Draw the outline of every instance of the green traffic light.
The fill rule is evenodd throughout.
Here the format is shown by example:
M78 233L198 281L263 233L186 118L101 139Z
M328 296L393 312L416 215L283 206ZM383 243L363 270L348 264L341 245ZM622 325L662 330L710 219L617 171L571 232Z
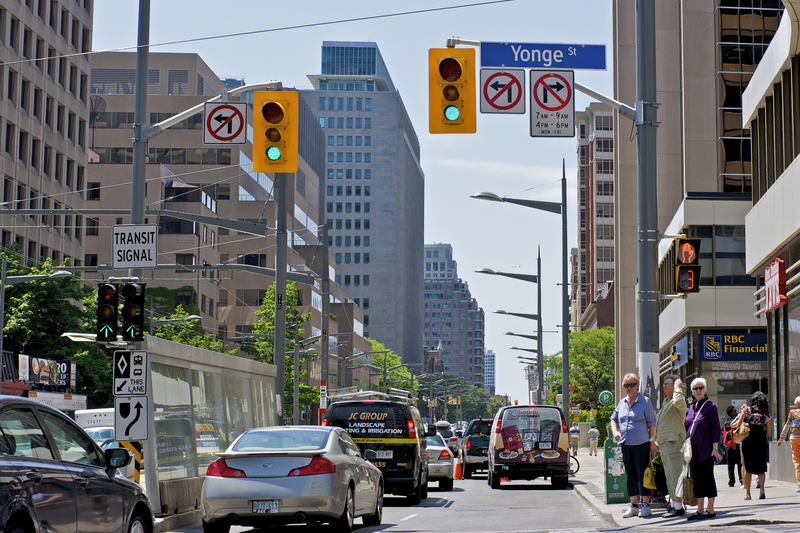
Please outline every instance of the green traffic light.
M281 157L281 152L279 147L275 146L270 146L266 151L266 155L268 159L272 161L278 161Z
M450 105L450 106L445 107L444 111L444 115L447 120L452 121L458 120L460 116L460 110L455 106Z

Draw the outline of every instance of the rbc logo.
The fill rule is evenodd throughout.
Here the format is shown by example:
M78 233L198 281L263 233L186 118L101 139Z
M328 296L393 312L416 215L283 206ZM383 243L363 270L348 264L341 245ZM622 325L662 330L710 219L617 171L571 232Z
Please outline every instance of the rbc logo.
M704 335L704 357L707 359L721 359L721 335Z

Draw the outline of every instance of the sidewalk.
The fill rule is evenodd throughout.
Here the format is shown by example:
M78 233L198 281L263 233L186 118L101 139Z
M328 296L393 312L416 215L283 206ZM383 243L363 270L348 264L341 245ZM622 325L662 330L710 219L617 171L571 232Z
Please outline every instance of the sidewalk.
M727 465L715 466L715 477L718 494L715 503L716 518L687 522L686 517L696 511L696 507L688 507L686 516L667 519L660 518L665 509L654 507L651 516L647 518L622 518L628 504L606 504L604 485L604 461L601 447L597 456L589 456L587 448L581 448L577 456L581 465L578 473L570 479L577 494L606 522L612 526L644 528L684 527L690 524L708 526L800 523L800 493L796 492L797 486L793 483L770 480L767 473L765 493L766 500L758 500L759 490L755 488L757 478L753 476L751 487L752 500L744 501L745 492L737 481L736 487L728 487Z

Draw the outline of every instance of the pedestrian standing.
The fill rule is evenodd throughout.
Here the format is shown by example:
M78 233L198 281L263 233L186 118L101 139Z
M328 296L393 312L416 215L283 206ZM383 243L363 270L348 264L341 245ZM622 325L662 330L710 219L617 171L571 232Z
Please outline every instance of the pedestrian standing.
M729 440L728 435L732 432L731 425L737 414L737 409L732 405L727 408L726 413L729 416L723 426L726 437L723 441L727 449L727 464L729 481L727 486L734 487L736 478L736 471L738 471L739 482L743 487L742 467L740 449L740 444L733 442L732 437ZM732 446L727 445L732 443Z
M643 483L644 472L650 462L650 454L656 451L656 443L652 440L655 434L656 426L655 414L650 399L639 392L639 377L635 374L629 373L624 376L623 383L626 395L617 405L610 421L613 437L621 446L624 466L627 474L627 488L630 499L629 506L622 516L626 518L634 516L645 517L651 515L650 500L650 490L645 488ZM643 500L640 508L638 503L640 495Z
M797 492L800 492L800 395L794 401L795 409L790 410L788 419L782 431L777 444L780 447L784 439L789 440L790 442L795 470L796 480L798 484Z
M750 429L749 434L741 444L742 459L744 464L744 486L746 491L745 500L751 500L750 487L752 475L757 475L760 490L759 499L765 499L765 474L767 470L768 438L772 428L767 397L762 392L757 391L752 396L748 405L743 405L741 409L744 413Z
M706 519L715 517L714 505L717 492L714 475L714 460L721 460L721 455L717 448L719 443L721 433L717 407L707 397L706 382L704 378L698 377L693 380L691 386L695 401L689 408L685 420L685 426L692 450L691 471L694 482L694 492L697 499L697 512L687 517L688 520Z
M658 413L655 436L665 473L671 504L670 508L662 515L663 519L685 515L682 498L676 495L677 484L684 464L683 455L681 448L686 438L685 420L687 411L687 406L683 390L683 383L676 375L666 375L663 386L665 400Z
M571 447L571 451L572 455L577 455L578 447L579 446L580 430L577 425L574 421L573 424L569 429L569 434Z
M589 441L590 445L589 453L590 457L592 455L597 456L597 449L600 432L595 426L596 425L592 424L590 429L588 432Z

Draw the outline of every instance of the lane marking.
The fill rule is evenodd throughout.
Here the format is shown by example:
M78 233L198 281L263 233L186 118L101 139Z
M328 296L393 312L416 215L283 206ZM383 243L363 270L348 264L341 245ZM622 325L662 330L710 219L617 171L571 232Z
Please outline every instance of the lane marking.
M411 519L419 515L417 514L413 514L399 520L402 521L406 521Z

